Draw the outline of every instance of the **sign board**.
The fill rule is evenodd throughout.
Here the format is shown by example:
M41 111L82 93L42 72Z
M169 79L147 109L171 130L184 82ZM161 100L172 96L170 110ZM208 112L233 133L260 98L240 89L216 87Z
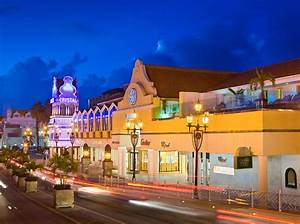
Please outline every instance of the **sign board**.
M229 167L215 166L214 165L213 172L215 173L229 175L234 175L234 168Z
M149 140L145 139L142 138L141 141L141 145L145 146L149 146L151 143Z
M234 163L235 165L235 169L239 169L252 168L253 165L252 160L252 156L236 156L235 159Z

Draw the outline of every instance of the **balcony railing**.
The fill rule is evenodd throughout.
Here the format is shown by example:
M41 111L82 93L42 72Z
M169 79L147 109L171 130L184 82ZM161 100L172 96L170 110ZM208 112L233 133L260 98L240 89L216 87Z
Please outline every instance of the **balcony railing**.
M266 101L263 103L259 96L239 95L241 96L229 95L217 95L213 98L203 100L199 101L203 104L203 111L216 112L236 112L263 108L276 109L300 109L300 94L296 94L292 92L284 92L282 97L278 99L273 95L269 95ZM196 102L185 102L180 105L181 111L180 115L185 116L191 114L195 114L194 106Z

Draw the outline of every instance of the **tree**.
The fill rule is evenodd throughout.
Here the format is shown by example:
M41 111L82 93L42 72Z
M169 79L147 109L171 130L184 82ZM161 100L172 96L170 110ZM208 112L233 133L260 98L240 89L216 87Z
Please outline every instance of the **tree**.
M275 78L270 74L265 73L261 70L258 70L256 67L256 77L251 79L249 82L251 91L254 91L258 89L260 89L260 99L262 103L262 107L263 106L266 100L265 97L265 92L264 94L265 86L265 81L270 81L272 84L272 86L275 86Z
M73 161L69 155L61 156L60 156L57 154L55 154L49 161L49 165L54 173L58 170L64 173L63 174L62 176L59 172L60 184L60 189L64 189L66 184L65 180L65 176L69 173L72 172L76 172L78 169L78 163Z

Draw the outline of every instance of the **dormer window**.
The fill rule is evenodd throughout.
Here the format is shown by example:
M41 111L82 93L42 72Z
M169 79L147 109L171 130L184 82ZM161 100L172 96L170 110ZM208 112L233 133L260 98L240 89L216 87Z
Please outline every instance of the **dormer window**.
M16 113L13 114L13 117L16 118L20 117L20 114L16 112Z

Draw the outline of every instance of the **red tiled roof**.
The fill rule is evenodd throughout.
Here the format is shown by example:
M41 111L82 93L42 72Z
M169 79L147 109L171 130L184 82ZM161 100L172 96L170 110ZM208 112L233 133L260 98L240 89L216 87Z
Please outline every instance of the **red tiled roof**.
M152 65L145 65L146 71L148 76L151 81L155 83L154 85L157 90L157 95L161 97L168 98L178 98L179 92L205 92L209 90L213 87L219 85L224 82L234 77L236 74L232 72L213 71L196 69L184 68L169 67Z
M153 83L157 90L157 95L161 97L170 98L178 98L180 91L193 92L204 92L236 86L248 84L251 79L256 76L256 69L243 72L229 72L205 70L184 68L169 67L152 65L145 65L146 71L149 78ZM275 78L293 75L300 74L300 58L262 67L258 67L258 69L270 74Z
M257 68L265 73L271 74L275 79L277 78L294 75L296 74L300 74L300 58L295 59L287 61L270 65L259 67ZM237 73L237 76L213 88L214 90L217 89L227 88L231 87L236 86L247 84L249 83L250 79L256 77L256 69L252 69L244 72Z

